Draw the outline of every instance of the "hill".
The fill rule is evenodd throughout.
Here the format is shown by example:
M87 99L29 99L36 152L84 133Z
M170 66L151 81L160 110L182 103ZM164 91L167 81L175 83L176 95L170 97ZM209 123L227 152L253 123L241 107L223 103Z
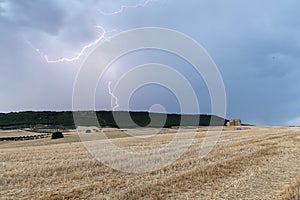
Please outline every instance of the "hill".
M136 124L123 123L120 127L134 128L140 126L161 127L161 121L166 118L164 127L180 126L181 121L183 126L191 126L196 124L192 121L200 122L197 124L200 126L209 126L212 118L214 123L210 125L222 126L225 125L228 120L222 118L214 115L208 115L204 114L198 115L191 115L169 114L166 115L158 113L139 112L115 111L116 112L108 111L97 111L96 113L99 123L103 127L119 127L114 119L115 115L122 123L122 119L126 119L126 116L130 115L132 119ZM53 111L27 111L24 112L0 113L0 128L4 129L17 128L25 128L34 126L38 125L42 125L46 126L50 128L75 128L73 117L73 113L70 111L55 112ZM93 112L89 111L78 111L77 113L80 118L82 117L82 126L96 125L89 121L87 117Z

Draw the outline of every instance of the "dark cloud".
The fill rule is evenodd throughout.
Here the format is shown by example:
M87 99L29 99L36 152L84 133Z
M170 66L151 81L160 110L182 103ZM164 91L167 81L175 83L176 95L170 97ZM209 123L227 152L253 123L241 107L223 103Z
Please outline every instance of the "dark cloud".
M39 30L47 33L53 35L57 34L62 26L64 25L65 14L63 9L54 1L45 1L33 0L27 1L9 0L11 1L1 2L6 6L2 6L2 12L1 17L18 27L22 27L27 28Z
M71 105L72 86L78 70L85 56L79 62L69 63L47 64L41 55L28 45L27 40L53 59L74 56L85 45L98 38L102 30L94 27L101 24L106 30L117 29L126 30L132 28L147 26L156 26L170 28L184 33L193 38L205 47L216 63L224 79L228 100L228 118L237 117L242 118L245 122L261 124L286 124L299 119L300 95L299 63L300 47L300 18L298 10L300 2L295 0L288 0L283 2L265 1L256 0L247 2L235 0L222 1L212 0L208 1L200 0L183 1L175 0L153 1L143 8L131 9L126 9L118 15L106 16L101 14L100 10L107 12L119 10L124 2L108 1L47 1L29 0L23 1L15 0L7 1L1 0L0 5L0 27L1 31L0 44L0 110L4 111L24 109L69 109ZM190 76L193 86L197 88L197 82L191 71L185 71L186 76ZM127 5L145 1L126 1Z

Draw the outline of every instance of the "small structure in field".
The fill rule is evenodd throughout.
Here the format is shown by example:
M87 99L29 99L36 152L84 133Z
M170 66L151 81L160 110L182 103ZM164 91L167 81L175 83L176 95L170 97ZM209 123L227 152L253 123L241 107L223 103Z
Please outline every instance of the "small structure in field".
M226 126L230 127L231 126L241 126L242 124L241 120L239 119L232 119L226 123Z

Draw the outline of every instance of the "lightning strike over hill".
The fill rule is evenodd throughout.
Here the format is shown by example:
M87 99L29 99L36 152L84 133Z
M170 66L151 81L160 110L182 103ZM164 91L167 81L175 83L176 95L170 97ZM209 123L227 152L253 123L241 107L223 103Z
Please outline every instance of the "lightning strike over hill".
M109 94L110 94L112 98L111 99L111 103L112 111L116 111L116 109L120 106L118 102L118 99L114 94L111 88L111 81L109 81L108 84L108 88ZM113 107L113 98L115 100L115 104Z

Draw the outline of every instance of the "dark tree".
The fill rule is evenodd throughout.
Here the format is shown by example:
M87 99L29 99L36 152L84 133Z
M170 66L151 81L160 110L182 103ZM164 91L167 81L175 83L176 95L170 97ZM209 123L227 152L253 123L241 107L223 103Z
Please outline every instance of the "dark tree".
M53 132L51 138L52 139L64 138L64 136L62 132Z

